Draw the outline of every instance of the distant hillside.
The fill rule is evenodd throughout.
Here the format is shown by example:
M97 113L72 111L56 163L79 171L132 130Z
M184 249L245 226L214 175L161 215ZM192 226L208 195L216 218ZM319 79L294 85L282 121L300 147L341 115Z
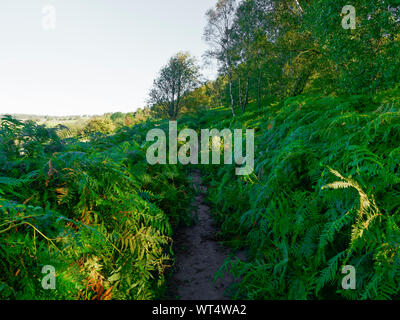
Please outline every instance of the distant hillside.
M135 112L129 113L115 112L117 113L106 113L102 115L86 115L54 116L27 114L8 114L6 113L0 114L0 118L6 115L10 115L15 118L21 121L32 121L40 125L44 125L49 128L53 128L59 125L67 126L74 135L79 135L83 133L96 132L110 133L116 129L127 125L128 127L146 120L150 117L150 112L149 108L139 109Z
M10 115L17 119L25 121L26 120L31 120L36 122L53 121L70 121L74 120L87 119L96 116L85 115L81 116L77 115L65 116L49 116L45 115L25 114L16 114L2 113L4 114L0 114L0 116L9 115Z

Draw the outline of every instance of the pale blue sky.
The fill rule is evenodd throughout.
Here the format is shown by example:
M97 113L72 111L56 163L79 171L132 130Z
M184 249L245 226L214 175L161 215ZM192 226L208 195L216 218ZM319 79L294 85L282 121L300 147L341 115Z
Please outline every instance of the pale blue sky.
M188 51L201 61L201 56L207 48L202 38L203 30L206 23L205 13L217 0L11 0L0 0L0 113L20 113L58 115L102 114L106 112L130 112L145 105L148 92L157 73L172 55L179 51ZM42 10L46 5L52 5L56 10L56 28L52 30L43 30L42 23L46 15ZM212 73L209 69L206 74Z

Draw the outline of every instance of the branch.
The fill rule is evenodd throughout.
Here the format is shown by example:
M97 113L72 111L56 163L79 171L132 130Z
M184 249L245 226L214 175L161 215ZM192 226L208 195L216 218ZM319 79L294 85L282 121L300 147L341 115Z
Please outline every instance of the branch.
M297 7L301 14L301 17L303 15L304 11L300 4L298 0L294 0L295 3Z

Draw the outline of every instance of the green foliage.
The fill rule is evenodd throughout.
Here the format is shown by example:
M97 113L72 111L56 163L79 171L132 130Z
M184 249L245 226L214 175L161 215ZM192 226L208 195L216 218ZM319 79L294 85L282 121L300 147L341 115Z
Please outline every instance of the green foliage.
M93 136L91 140L85 142L72 138L61 140L56 133L56 129L47 129L32 122L23 123L10 117L3 117L0 132L0 155L1 159L0 178L0 298L7 299L152 299L161 295L164 287L165 271L172 263L171 246L172 227L181 223L191 194L185 187L186 179L179 167L163 166L151 167L147 165L142 144L149 127L148 123L121 129L118 133L108 136ZM57 290L43 290L41 284L43 265L54 265L57 276Z
M218 0L215 7L207 12L205 39L212 48L205 56L218 60L219 68L218 78L199 87L199 68L194 58L185 53L176 54L161 71L150 93L150 107L131 114L114 113L78 122L73 128L52 124L52 128L7 116L1 118L0 139L0 299L153 299L162 296L166 270L173 261L171 246L174 227L191 221L187 214L190 193L182 166L149 166L145 160L146 134L152 128L167 128L166 121L153 121L151 116L176 119L186 113L180 120L180 126L194 129L211 128L255 128L256 166L254 174L244 177L236 177L232 166L202 166L210 186L208 196L221 229L217 237L236 249L245 248L250 252L247 260L226 261L238 282L232 287L233 297L240 299L398 299L400 287L399 216L400 204L399 148L400 130L399 77L400 1L353 0L357 16L356 30L344 30L341 25L343 0ZM57 290L46 291L41 288L41 267L53 264L57 273ZM354 265L357 271L357 290L341 289L342 269L344 265Z
M214 7L207 12L208 23L205 28L205 39L211 47L206 56L216 60L220 66L218 82L224 81L223 89L218 88L214 89L212 95L214 99L222 97L223 105L231 105L233 116L239 106L243 114L249 102L257 102L259 109L271 96L280 99L315 92L322 94L375 94L381 90L391 89L393 85L399 82L400 26L400 5L398 1L355 0L351 4L344 0L241 0L219 0ZM356 11L356 30L351 30L342 28L343 8L347 5L352 5Z
M169 59L168 63L160 70L158 77L154 80L153 87L149 94L149 102L152 107L152 112L156 117L163 118L161 117L168 118L172 120L176 120L181 111L183 103L189 93L198 87L199 79L199 67L195 58L194 58L188 53L180 52Z
M88 123L83 130L83 133L86 135L96 134L99 133L108 134L112 133L115 129L115 126L114 126L112 121L107 119L93 119L88 122Z
M399 55L400 49L399 36L400 32L398 20L399 16L398 8L399 4L397 1L382 1L366 0L354 1L350 4L356 9L356 30L346 30L342 28L341 20L344 16L341 12L343 7L350 3L346 1L326 0L317 0L310 3L306 10L304 27L311 31L320 48L324 48L324 54L334 63L337 76L337 87L339 91L351 94L367 92L374 92L378 90L390 88L392 84L400 80L398 70L400 61L394 57Z
M211 110L198 120L200 127L256 128L256 168L254 173L247 177L236 177L233 166L203 166L210 186L208 197L213 205L215 216L221 225L220 239L234 248L246 248L249 252L249 259L245 261L235 260L231 262L233 275L241 280L232 287L234 298L243 299L397 299L399 294L399 264L400 252L397 244L400 237L399 223L400 177L398 171L398 140L400 132L400 105L392 99L394 91L374 97L359 96L343 97L301 96L270 105L261 111L254 104L249 111L232 122L224 121L230 112L228 108ZM343 276L341 270L344 265L353 265L357 271L357 290L342 290L341 283Z

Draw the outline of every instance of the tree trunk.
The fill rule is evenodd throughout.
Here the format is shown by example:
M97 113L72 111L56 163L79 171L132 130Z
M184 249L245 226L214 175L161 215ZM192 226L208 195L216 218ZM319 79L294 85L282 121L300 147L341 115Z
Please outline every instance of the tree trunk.
M173 101L172 101L169 106L169 108L168 113L170 118L173 119L174 115L174 111L175 107L174 106L175 102Z
M172 89L171 96L171 100L168 112L169 113L169 117L172 119L174 118L175 110L175 84Z
M174 111L174 119L175 121L178 117L178 115L180 110L181 96L181 83L179 80L178 85L178 90L177 94L176 105Z
M298 0L295 0L295 3L297 7L300 12L301 16L303 15L304 11L300 4Z
M257 104L258 108L261 108L261 78L262 72L260 67L259 69L257 83Z
M248 104L248 100L249 86L249 76L247 76L246 80L246 84L245 95L244 104L242 109L242 113L244 113L246 108Z
M243 114L243 104L242 99L241 84L241 79L239 75L238 80L238 93L239 105L242 111Z
M239 100L239 104L243 115L243 113L244 113L248 103L249 82L249 77L247 74L246 79L245 95L243 100L242 93L241 83L241 79L239 76L238 81L238 86L239 86L238 90Z
M297 81L292 94L294 96L300 95L303 91L306 85L308 80L312 73L311 71L304 71L306 72L302 72Z
M228 63L227 67L228 71L229 89L230 93L231 105L233 117L235 117L234 102L233 94L232 75L232 70L231 65L228 59Z

